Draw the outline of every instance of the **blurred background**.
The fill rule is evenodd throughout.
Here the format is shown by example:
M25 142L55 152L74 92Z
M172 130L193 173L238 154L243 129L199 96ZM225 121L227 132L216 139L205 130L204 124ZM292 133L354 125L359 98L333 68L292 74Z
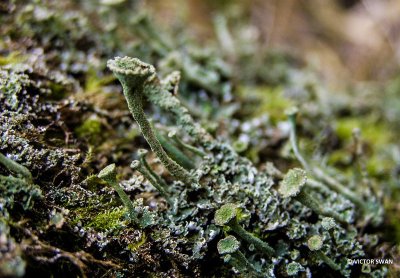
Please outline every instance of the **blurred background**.
M160 16L155 19L164 25L176 26L183 25L190 30L192 36L200 43L215 39L216 35L214 29L215 17L221 14L226 17L231 28L239 28L245 22L248 26L247 32L265 48L283 50L303 60L306 65L316 70L324 76L332 86L341 86L349 81L382 81L393 78L399 72L400 52L400 0L315 0L311 1L303 0L225 0L219 1L189 0L166 0L164 1L144 1L143 4ZM235 34L235 29L230 31Z

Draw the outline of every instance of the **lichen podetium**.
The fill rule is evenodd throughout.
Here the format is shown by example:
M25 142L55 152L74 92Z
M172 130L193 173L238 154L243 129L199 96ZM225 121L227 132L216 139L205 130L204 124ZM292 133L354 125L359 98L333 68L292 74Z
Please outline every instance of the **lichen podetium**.
M129 109L140 128L146 140L163 164L174 176L188 184L192 183L193 179L188 171L187 171L168 156L156 136L143 110L142 104L145 86L145 83L155 78L155 70L152 65L141 62L139 59L127 57L118 57L108 61L107 65L111 71L113 71L116 76L122 84L123 90Z

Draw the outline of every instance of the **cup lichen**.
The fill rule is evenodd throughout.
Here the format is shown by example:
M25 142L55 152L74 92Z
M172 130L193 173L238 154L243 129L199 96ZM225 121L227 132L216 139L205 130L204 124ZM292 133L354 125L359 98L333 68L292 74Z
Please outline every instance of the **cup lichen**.
M137 1L102 1L101 13L91 18L84 13L97 11L96 1L72 1L67 0L62 11L44 1L25 4L21 0L0 6L5 35L4 48L11 48L0 61L0 127L0 152L25 166L6 161L0 154L0 238L6 248L1 250L0 276L54 276L61 275L89 277L190 276L224 277L339 276L353 277L363 271L374 277L384 277L387 266L351 266L347 261L384 253L389 242L382 236L390 226L382 222L381 192L391 192L396 176L374 180L359 161L368 159L368 153L362 156L360 146L367 143L355 133L355 145L345 150L346 140L330 126L333 120L342 121L335 111L348 113L348 109L339 102L324 101L318 83L301 70L289 66L284 60L294 58L264 52L254 43L243 44L241 40L256 39L252 28L229 30L231 18L217 22L217 35L232 37L235 51L229 51L226 64L219 56L225 56L223 48L209 51L208 47L198 47L183 35L178 40L167 40L169 34L156 28L151 19L135 9ZM118 82L104 67L105 59L117 53L133 53L150 64L135 58L116 58L108 61L108 67L120 82L133 119L126 116L126 104L117 96ZM312 157L301 153L296 141L296 128L308 138L301 139L301 146L315 146ZM327 165L336 151L346 154L346 163L337 168ZM301 106L288 113L290 123L283 122L282 110L293 104ZM97 175L92 174L111 161L121 164L121 174L118 178L116 165L109 165ZM9 62L15 52L17 48L24 62ZM355 108L358 104L351 106L351 113L364 115L367 110ZM136 120L148 145L132 126ZM291 169L284 177L282 173L299 161L302 169ZM133 173L126 167L134 158L131 167L141 173ZM144 111L154 111L153 123ZM291 142L294 157L289 154L287 139ZM336 104L331 111L322 111L331 103ZM296 116L300 110L302 116L296 127ZM113 188L104 188L99 177ZM33 202L39 194L45 201ZM231 265L221 264L218 256ZM145 100L154 106L144 106ZM336 271L327 272L329 266ZM166 135L172 129L177 132ZM32 175L37 184L32 184Z
M229 262L239 269L244 272L246 270L250 271L253 275L259 276L259 274L257 270L246 258L243 253L239 250L240 244L240 243L234 236L230 235L220 240L217 245L217 249L220 255L225 255L228 259ZM235 260L233 263L231 257Z
M114 164L110 164L103 169L99 172L98 177L108 183L115 190L125 206L128 210L131 220L135 223L139 222L136 216L136 214L135 209L132 202L129 197L125 192L120 186L118 182L117 176L116 165Z
M312 251L312 256L324 262L335 271L339 271L341 269L339 265L335 263L334 259L329 257L323 252L321 250L323 246L323 240L320 235L312 235L307 241L307 245L310 251Z
M214 220L216 225L221 226L227 226L231 228L233 232L240 236L244 240L250 244L254 244L257 249L262 252L268 256L272 256L275 254L275 250L266 243L252 234L248 232L238 223L237 219L238 209L236 205L229 203L224 205L219 209L215 212Z
M168 156L159 141L151 125L147 119L143 109L142 103L144 94L142 91L146 89L145 84L155 78L155 70L153 66L145 63L136 58L124 57L117 57L108 61L107 65L111 71L113 71L116 76L122 84L123 90L129 109L140 128L144 136L150 147L159 158L163 164L171 173L173 175L189 184L193 182L191 175L183 168Z
M315 212L323 216L327 216L333 218L339 222L347 225L348 223L343 217L331 209L325 208L316 200L310 195L304 191L304 187L307 182L307 173L302 169L298 168L294 168L289 170L284 177L280 184L278 191L283 198L293 198L311 209Z

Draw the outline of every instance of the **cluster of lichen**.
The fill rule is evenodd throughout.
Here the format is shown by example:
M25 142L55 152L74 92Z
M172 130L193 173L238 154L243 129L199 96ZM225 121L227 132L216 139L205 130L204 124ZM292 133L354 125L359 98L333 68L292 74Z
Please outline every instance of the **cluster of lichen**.
M325 164L326 159L340 167L350 154L345 150L334 160L330 153L331 142L320 133L332 121L331 117L344 105L323 100L324 87L305 72L289 67L283 55L270 53L248 56L260 50L254 40L251 49L237 47L220 52L204 50L193 44L182 43L157 30L147 14L132 15L129 1L101 1L101 20L95 23L90 15L99 3L38 3L26 5L19 0L2 6L10 10L2 20L7 39L0 45L11 48L0 58L0 137L0 151L9 158L0 166L2 203L0 230L8 247L1 254L0 274L19 276L34 273L132 277L141 275L226 277L234 275L267 277L282 276L358 275L361 270L374 277L385 276L387 266L362 267L349 265L347 259L389 255L379 231L382 227L382 206L378 197L382 192L365 171L365 159L358 153L353 155L358 167L335 168ZM349 133L345 120L338 118L336 133L341 142L353 139L357 147L361 138ZM229 32L223 17L216 20L216 32ZM289 121L283 110L298 105L302 118L296 118L296 113L289 114ZM13 171L5 164L24 165L29 171ZM227 50L238 64L221 62ZM123 57L105 61L118 52L141 59ZM120 85L111 72L122 82L123 94L119 94ZM296 138L297 133L315 136ZM237 89L234 80L241 82ZM258 84L255 88L246 84Z
M33 183L32 176L28 169L0 153L0 169L4 167L8 173L8 175L0 175L0 225L1 241L0 262L0 275L7 277L22 277L25 273L25 269L26 263L23 259L21 251L10 233L10 221L12 221L10 215L15 207L20 207L25 211L30 210L33 206L35 201L41 197L42 195L40 188Z
M145 64L134 58L122 57L109 61L109 67L116 75L122 84L129 108L141 128L148 144L175 178L174 182L165 189L166 183L159 178L150 179L156 189L163 188L162 195L168 194L168 199L173 201L169 211L164 212L160 217L159 226L168 228L176 236L191 234L192 258L199 259L204 257L212 241L221 236L222 230L218 226L226 227L242 238L249 246L244 254L238 251L232 265L242 271L248 271L260 276L275 276L278 268L297 263L299 271L309 271L322 262L337 272L347 276L351 274L348 259L356 258L364 254L361 244L354 237L357 232L354 221L365 219L363 207L357 210L348 192L339 195L324 183L324 176L303 189L307 182L306 171L299 169L290 170L284 177L278 190L273 186L273 182L267 172L257 171L251 162L235 153L232 147L212 138L207 132L194 122L187 109L182 106L177 98L167 90L169 78L159 81L152 66ZM152 103L171 113L175 118L177 126L193 138L194 147L201 148L206 155L197 161L197 168L187 171L175 161L164 151L142 109L142 97L146 97ZM108 168L116 166L109 166L98 175L107 181L119 192L121 191L115 179L116 173L112 173L113 179L108 178L102 173L109 172ZM241 217L252 232L246 231L238 222L237 209L241 208L244 212ZM316 254L302 253L299 249L308 242L310 251L318 251ZM379 209L373 212L376 226L381 222L381 213ZM123 193L119 193L128 209L131 204ZM317 215L317 222L308 220L311 211ZM384 275L385 268L375 270L374 275ZM184 225L189 214L192 223L191 227ZM303 206L289 200L295 197ZM229 253L236 252L239 245L231 243L236 246ZM320 244L314 247L314 238L318 239ZM333 222L327 228L322 222ZM212 214L215 214L215 221L209 221ZM219 242L224 246L228 239L224 239ZM228 253L225 249L221 248L221 255ZM287 271L289 275L297 274L293 270ZM293 141L293 149L298 152L296 145ZM325 199L324 204L317 200ZM330 199L323 198L330 194ZM290 255L296 253L296 258ZM307 171L310 166L306 163ZM339 245L342 249L338 253ZM375 207L380 207L376 202ZM324 251L319 251L324 246ZM194 200L189 196L195 196Z

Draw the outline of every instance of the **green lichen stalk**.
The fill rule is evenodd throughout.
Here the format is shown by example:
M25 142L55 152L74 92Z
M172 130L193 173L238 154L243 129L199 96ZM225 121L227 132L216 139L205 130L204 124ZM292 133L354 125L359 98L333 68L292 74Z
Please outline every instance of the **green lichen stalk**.
M307 242L307 245L311 252L311 255L316 258L324 262L330 267L336 271L340 271L340 266L338 265L330 258L324 253L320 250L322 247L323 243L322 238L318 235L314 235L309 238Z
M156 134L157 138L163 147L173 159L183 167L189 170L194 168L195 166L188 156L186 155L181 151L166 138L165 136L158 132L156 132Z
M298 112L298 108L296 107L291 107L293 108L287 110L286 113L288 115L288 119L291 127L290 132L290 141L293 152L298 160L301 164L307 171L311 171L311 168L300 152L297 145L296 130L296 119Z
M138 153L140 163L139 165L136 161L132 162L131 166L136 169L140 169L142 165L148 173L155 179L160 186L161 187L166 191L168 190L168 186L164 180L160 176L156 174L147 162L146 157L148 151L144 149L140 149L139 148Z
M113 187L113 188L117 193L121 199L126 208L127 208L132 221L137 222L135 209L132 202L129 197L123 190L119 185L117 178L116 168L115 164L111 164L99 172L98 177L99 178L103 180Z
M329 175L320 167L309 164L300 152L298 147L296 135L296 117L298 113L298 109L296 107L292 107L286 111L290 125L290 141L292 149L297 159L300 163L307 171L318 179L322 181L328 187L332 190L340 194L355 204L360 209L363 214L369 218L372 218L372 222L376 224L381 222L381 209L379 208L379 204L372 202L365 201L354 192L349 189L344 185L334 178ZM309 201L309 199L304 193L298 198L302 198L312 205L314 202ZM326 211L330 216L335 218L335 212L331 211ZM317 208L316 206L313 207Z
M238 223L234 221L229 225L233 232L235 233L244 240L250 244L254 244L255 247L268 256L273 256L275 252L273 248L269 246L269 245L252 234L248 232Z
M180 76L179 72L173 72L161 81L155 78L147 84L148 88L144 92L149 100L154 104L169 112L174 116L177 123L182 128L200 144L205 147L209 146L212 141L212 136L207 131L194 121L187 108L182 105L178 98L169 92L176 91L179 81Z
M304 205L308 207L316 213L325 216L334 218L337 221L345 225L349 224L336 212L329 209L325 208L316 200L306 192L304 191L304 187L307 183L307 179L306 172L299 168L295 168L288 171L288 172L284 177L282 181L278 190L282 197L286 198L291 197L295 199Z
M239 250L240 244L240 242L233 236L230 235L225 238L219 241L217 247L218 251L220 255L224 255L230 259L227 260L241 271L247 270L248 271L257 276L260 276L257 270L246 258L243 253ZM231 256L234 260L234 262L232 262Z
M373 218L373 222L378 223L382 220L381 219L379 204L372 202L366 201L361 198L357 194L346 187L338 181L332 177L326 174L321 168L316 167L313 171L316 177L324 181L327 186L331 189L336 192L342 195L346 198L354 203L357 207L361 209L362 213L367 216Z
M143 166L141 162L137 160L133 160L130 166L133 170L137 170L138 171L152 184L167 201L172 207L174 204L166 190L166 189L163 185L165 184L162 182L160 182L160 179L156 177L154 173L150 172L145 166Z
M0 164L3 164L9 171L13 172L18 175L19 175L25 179L29 182L32 182L32 176L30 172L27 168L8 158L1 153L0 154Z
M116 76L122 84L123 90L129 109L142 132L151 149L155 152L163 164L172 174L186 183L191 184L193 180L190 174L182 167L169 157L158 140L143 110L142 104L143 98L143 92L145 88L145 83L155 78L155 70L153 66L142 62L138 59L126 57L123 58L117 57L115 59L109 60L107 64L110 70L113 71Z
M173 139L179 146L187 150L200 157L202 157L206 156L206 153L205 153L199 149L188 144L184 142L177 136L176 131L172 131L168 133L168 137Z
M237 207L233 204L226 204L216 211L214 219L216 225L221 226L229 226L232 230L235 233L239 236L244 240L250 244L254 244L255 247L261 252L262 252L268 256L273 256L275 252L273 248L271 247L265 242L261 240L245 230L237 221Z

